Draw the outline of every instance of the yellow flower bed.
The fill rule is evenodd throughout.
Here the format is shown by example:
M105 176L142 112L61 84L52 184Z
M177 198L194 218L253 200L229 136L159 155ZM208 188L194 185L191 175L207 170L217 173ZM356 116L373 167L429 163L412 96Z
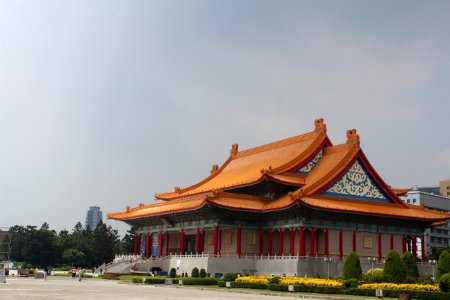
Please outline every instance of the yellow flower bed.
M236 278L236 282L254 283L261 284L268 284L269 282L268 278L270 278L270 276L243 276L245 277L240 277Z
M280 284L285 285L293 285L316 286L320 286L339 287L343 286L341 282L334 280L322 279L312 278L290 277L280 277ZM247 276L243 277L236 278L236 282L256 283L261 284L268 284L271 276Z
M340 287L342 286L342 282L337 281L337 280L323 279L316 278L286 277L282 277L280 280L280 284L285 285L294 285L315 286L321 286L336 287Z
M428 291L439 291L439 289L438 285L426 284L428 285L414 284L405 284L385 283L373 283L369 284L363 284L358 287L359 288L380 289L404 290L409 290Z

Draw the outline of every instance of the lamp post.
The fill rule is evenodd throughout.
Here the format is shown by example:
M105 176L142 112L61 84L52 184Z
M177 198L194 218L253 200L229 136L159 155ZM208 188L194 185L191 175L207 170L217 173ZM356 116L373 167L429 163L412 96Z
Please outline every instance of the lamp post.
M375 257L368 257L368 261L371 262L371 269L375 268L374 267L374 262L378 259Z
M435 278L435 266L437 262L436 260L429 260L430 261L428 261L430 265L431 263L432 269L432 279L434 282Z
M327 264L327 277L329 280L330 276L330 262L333 261L332 257L324 257L324 260Z

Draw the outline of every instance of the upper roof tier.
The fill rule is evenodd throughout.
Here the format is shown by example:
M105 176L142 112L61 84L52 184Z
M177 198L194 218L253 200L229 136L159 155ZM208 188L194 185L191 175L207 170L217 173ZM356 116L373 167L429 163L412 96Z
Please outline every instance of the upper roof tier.
M162 200L169 200L192 195L199 194L221 189L229 189L253 184L272 174L282 182L286 179L286 184L291 184L298 185L302 179L294 179L293 176L282 176L284 172L306 163L325 145L332 145L326 134L326 126L323 122L323 118L315 121L315 130L311 132L275 142L246 150L242 151L238 151L238 145L234 144L230 151L230 156L220 168L216 165L213 166L210 176L196 184L189 187L183 188L175 187L174 192L155 194L155 198Z

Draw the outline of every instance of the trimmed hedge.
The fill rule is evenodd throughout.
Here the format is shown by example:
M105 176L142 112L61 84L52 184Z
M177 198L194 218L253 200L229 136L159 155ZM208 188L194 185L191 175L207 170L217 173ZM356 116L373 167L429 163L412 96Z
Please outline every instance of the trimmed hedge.
M439 287L442 292L449 292L450 290L450 273L445 273L447 274L442 275L439 281Z
M432 300L450 300L450 293L446 293L426 291L407 291L413 299ZM368 296L375 297L375 289L366 289L358 288L356 289L350 289L345 291L345 294L355 295L362 296ZM397 298L401 290L393 290L383 289L383 297Z
M217 283L218 287L225 287L226 286L225 281L221 280L218 280Z
M218 279L214 278L194 278L190 277L192 278L183 278L178 280L182 280L183 285L217 285Z
M343 270L343 277L346 279L358 279L358 280L362 278L362 270L358 254L354 252L350 252L345 260Z
M171 268L169 273L169 277L172 278L176 278L176 277L177 273L176 275L176 270L175 268Z
M199 269L196 267L194 267L191 272L191 277L194 278L198 278L199 276Z
M400 256L396 251L392 250L387 255L384 267L384 277L386 282L398 283L402 283L406 281L407 270Z
M205 278L207 274L205 269L203 268L201 268L199 273L199 277L201 278Z
M146 278L145 280L145 284L165 284L165 278L161 278L149 277L151 278Z
M232 281L231 283L231 287L234 288L240 288L259 289L267 289L269 285L265 284L258 283L242 282L238 282ZM226 287L226 282L224 281L221 281L221 285L217 284L221 287ZM222 286L222 282L223 282L223 286Z
M237 273L229 272L230 273L226 273L223 277L223 280L226 281L235 281L235 280L237 277Z
M443 275L450 272L450 252L446 251L443 251L440 255L438 260L436 272L436 280L438 281L442 275Z

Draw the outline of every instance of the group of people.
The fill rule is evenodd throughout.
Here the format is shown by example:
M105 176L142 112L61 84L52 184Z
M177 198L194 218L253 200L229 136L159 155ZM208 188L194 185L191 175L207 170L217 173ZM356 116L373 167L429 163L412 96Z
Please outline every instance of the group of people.
M72 279L76 279L77 274L78 272L79 281L81 281L85 272L85 270L80 268L80 269L75 268L77 267L72 267L71 271L72 277Z

